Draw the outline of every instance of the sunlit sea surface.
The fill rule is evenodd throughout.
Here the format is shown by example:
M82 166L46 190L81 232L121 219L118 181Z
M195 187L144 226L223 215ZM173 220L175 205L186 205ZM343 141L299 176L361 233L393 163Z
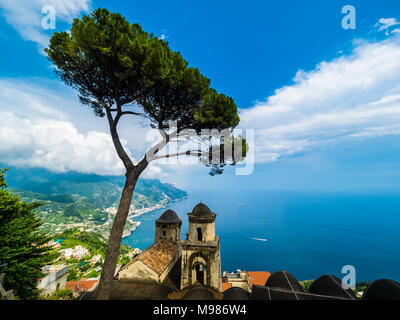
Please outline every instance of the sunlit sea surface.
M238 269L252 271L270 271L287 270L299 280L314 279L325 274L332 274L343 278L342 267L349 264L356 268L356 281L389 278L400 281L400 197L393 195L338 195L269 191L260 191L245 193L241 191L207 191L189 191L189 197L182 201L174 203L170 206L182 219L182 238L186 237L188 229L187 213L200 201L206 204L217 214L216 223L216 233L221 237L221 249L222 269L230 272ZM167 208L144 214L136 218L141 224L129 237L122 239L124 243L143 250L154 242L155 221Z

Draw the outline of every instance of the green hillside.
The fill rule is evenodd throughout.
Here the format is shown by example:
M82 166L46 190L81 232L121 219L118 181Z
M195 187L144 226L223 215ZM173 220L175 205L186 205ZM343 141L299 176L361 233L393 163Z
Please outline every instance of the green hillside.
M39 202L43 205L36 210L44 222L43 228L52 233L58 233L72 227L79 227L89 231L99 232L105 236L109 232L115 211L118 206L120 195L123 187L124 177L116 176L100 176L92 174L84 174L72 172L68 173L53 173L46 170L37 168L29 169L11 168L7 172L7 179L10 189L19 195L24 202ZM148 209L158 205L167 205L172 202L185 198L187 193L169 184L162 183L158 180L140 179L137 184L132 202L132 210L139 210ZM135 224L128 220L126 226L126 230L134 230Z

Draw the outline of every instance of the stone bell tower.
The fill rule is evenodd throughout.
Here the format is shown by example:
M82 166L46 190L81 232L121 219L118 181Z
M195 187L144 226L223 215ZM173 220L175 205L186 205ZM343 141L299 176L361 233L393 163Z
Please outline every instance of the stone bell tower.
M182 254L181 277L181 289L193 286L207 286L219 291L221 290L221 272L220 249L220 241L219 237L215 235L215 222L216 214L212 212L205 204L199 203L194 208L192 212L188 213L189 221L189 231L186 240L182 241Z
M163 239L167 240L174 243L179 243L181 239L181 228L182 222L175 212L171 210L167 210L156 220L155 235L155 243Z

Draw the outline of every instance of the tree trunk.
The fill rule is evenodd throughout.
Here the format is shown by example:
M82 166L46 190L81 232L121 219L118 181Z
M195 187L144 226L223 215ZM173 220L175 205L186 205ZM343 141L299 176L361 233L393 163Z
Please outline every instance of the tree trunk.
M120 202L113 224L110 234L105 259L101 276L97 291L96 300L107 300L109 299L111 287L116 267L120 246L125 224L129 213L129 210L133 194L137 181L141 173L144 169L140 170L136 167L133 171L127 172L125 184L121 195Z

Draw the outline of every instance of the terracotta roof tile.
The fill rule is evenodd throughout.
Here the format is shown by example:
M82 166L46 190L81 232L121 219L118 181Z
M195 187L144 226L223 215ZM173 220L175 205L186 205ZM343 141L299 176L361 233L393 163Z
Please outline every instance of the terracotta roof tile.
M227 290L232 287L232 283L228 282L222 282L221 291L222 292L226 291Z
M66 289L82 292L83 291L88 291L93 288L93 286L97 284L98 282L98 280L83 280L78 281L67 281L66 284Z
M125 268L137 261L140 261L159 275L161 275L171 262L174 258L178 251L178 246L171 242L163 239L149 247L127 264L124 268Z
M255 271L251 272L247 272L247 273L249 276L249 285L251 289L253 285L256 285L265 286L265 285L267 281L270 276L270 273L265 271Z

